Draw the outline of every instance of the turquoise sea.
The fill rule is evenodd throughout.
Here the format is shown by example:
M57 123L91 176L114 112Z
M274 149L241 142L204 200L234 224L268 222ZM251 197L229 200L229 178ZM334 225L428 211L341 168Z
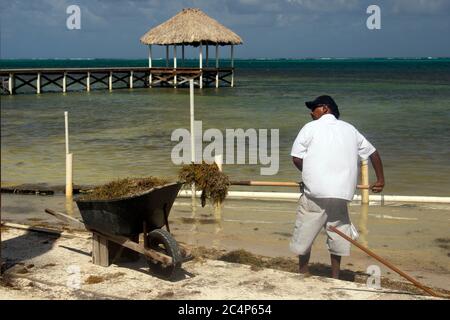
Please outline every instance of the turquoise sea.
M450 58L425 59L368 59L236 60L235 87L208 88L196 91L196 120L202 120L204 129L217 128L224 132L226 128L271 128L280 130L280 170L276 176L260 176L260 165L226 165L223 169L235 180L248 180L298 181L299 174L291 163L290 149L299 129L311 119L303 102L322 94L331 94L340 107L342 119L355 125L378 149L384 162L386 179L385 194L450 196ZM12 96L1 96L1 185L28 183L65 184L64 110L70 113L70 148L74 155L74 181L79 184L97 184L117 177L151 175L175 176L178 168L171 163L170 153L176 143L170 140L172 131L177 128L189 128L189 91L185 88L147 88L143 89L123 89L80 92L33 94L19 94ZM0 60L0 68L146 66L147 60L63 59L39 60ZM185 65L195 65L196 61L187 61ZM228 65L230 61L222 61L222 65ZM161 59L155 64L166 64Z

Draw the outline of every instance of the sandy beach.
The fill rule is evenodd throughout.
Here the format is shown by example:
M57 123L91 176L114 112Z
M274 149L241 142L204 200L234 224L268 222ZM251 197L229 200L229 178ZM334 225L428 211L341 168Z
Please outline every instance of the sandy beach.
M175 282L169 282L149 273L147 261L142 258L136 262L123 262L104 268L91 263L91 235L87 232L76 231L43 212L48 207L79 217L78 207L61 196L2 195L2 219L5 224L14 227L2 227L2 254L6 262L7 271L0 292L0 297L4 299L429 299L423 293L390 270L380 264L382 279L380 290L367 288L365 269L370 265L379 265L377 261L354 248L351 257L344 259L340 280L331 279L328 256L324 243L324 234L320 234L313 248L311 276L303 276L297 273L298 267L296 259L287 249L291 226L288 216L295 203L286 202L226 201L220 222L214 219L211 206L198 207L193 215L188 199L178 199L173 207L170 220L174 237L192 248L195 259L183 264L183 272ZM362 228L360 207L351 204L352 217L362 234L359 240L426 285L444 294L450 293L444 245L432 242L434 238L445 235L445 226L441 226L442 235L434 222L448 216L448 209L442 205L435 205L423 221L423 207L400 205L370 206L368 216L370 233ZM25 226L42 227L57 231L55 235L24 230ZM413 249L405 243L403 232L416 242ZM76 291L70 287L70 283L81 285ZM80 271L78 278L73 276L73 268ZM429 234L423 230L433 227L433 232ZM416 229L419 221L423 229ZM276 209L278 216L272 214Z
M431 297L388 289L377 290L368 288L363 284L315 276L307 276L266 268L257 268L246 265L202 258L200 257L184 264L182 273L175 281L169 282L148 273L146 261L142 259L132 263L114 264L107 268L93 265L90 258L91 238L85 233L74 233L56 236L11 228L2 228L2 236L5 255L9 264L14 264L6 273L0 287L0 299L11 299L253 299L257 300L274 299L428 299Z

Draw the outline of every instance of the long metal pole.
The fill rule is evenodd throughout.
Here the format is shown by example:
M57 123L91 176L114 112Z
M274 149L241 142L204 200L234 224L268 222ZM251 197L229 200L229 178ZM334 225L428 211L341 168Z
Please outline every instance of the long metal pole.
M195 123L194 104L194 80L190 78L189 82L190 90L190 117L191 149L191 161L194 165L195 161L195 134L194 127ZM194 211L195 209L196 204L195 199L195 194L196 192L195 185L194 182L191 186L192 198L192 207Z

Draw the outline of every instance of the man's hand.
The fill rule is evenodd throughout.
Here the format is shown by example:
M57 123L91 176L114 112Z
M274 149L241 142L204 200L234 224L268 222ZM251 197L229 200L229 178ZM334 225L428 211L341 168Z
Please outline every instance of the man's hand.
M376 182L370 186L371 191L375 193L380 193L383 189L385 184L384 177L383 167L380 155L379 155L378 151L375 151L370 157L371 162L377 177L377 182Z
M370 186L371 191L375 193L379 193L382 192L382 191L384 187L384 181L378 181L376 182Z

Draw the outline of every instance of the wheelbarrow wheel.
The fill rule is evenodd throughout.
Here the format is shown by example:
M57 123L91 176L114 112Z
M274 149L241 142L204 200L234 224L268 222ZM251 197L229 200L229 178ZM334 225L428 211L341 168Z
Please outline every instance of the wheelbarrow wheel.
M170 233L165 230L161 229L156 229L148 233L148 242L150 249L152 249L165 254L171 257L173 262L172 265L166 266L159 262L148 260L149 268L153 273L160 275L165 278L170 280L170 279L174 278L181 268L182 260L180 250L176 241L171 235Z

